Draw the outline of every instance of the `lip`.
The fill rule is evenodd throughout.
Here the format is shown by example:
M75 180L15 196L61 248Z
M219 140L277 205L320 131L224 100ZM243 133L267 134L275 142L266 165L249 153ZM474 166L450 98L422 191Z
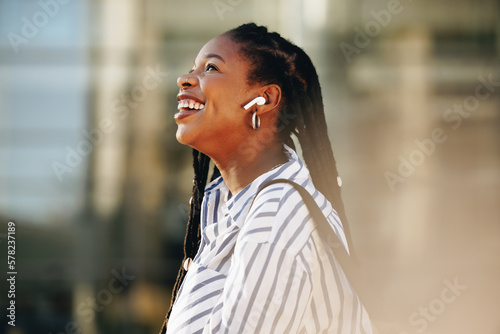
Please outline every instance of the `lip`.
M201 104L205 104L205 102L201 99L191 94L185 93L187 92L182 92L177 95L177 100L178 102L182 100L189 100L187 99L193 100Z
M180 120L195 114L199 112L202 109L198 110L193 110L182 108L176 114L175 112L174 119L177 120L175 121Z
M191 109L186 107L182 107L178 108L178 112L174 115L174 119L177 121L198 113L200 111L204 110L205 106L205 104L203 100L191 94L190 94L183 92L177 95L177 100L180 104L181 103L188 100L193 101L196 103L203 105L203 108L197 109Z

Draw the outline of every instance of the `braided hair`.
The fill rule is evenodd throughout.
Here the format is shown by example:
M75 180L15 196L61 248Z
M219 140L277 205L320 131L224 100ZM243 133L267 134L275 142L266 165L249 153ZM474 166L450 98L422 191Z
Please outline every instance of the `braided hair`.
M351 254L355 257L340 190L337 180L338 173L326 126L323 101L319 79L311 60L303 50L274 32L268 32L266 27L249 22L225 33L240 46L240 54L249 62L250 68L247 79L248 84L276 84L281 87L282 95L281 107L277 122L277 132L281 141L291 147L295 148L291 135L296 135L302 149L304 159L316 188L327 198L337 212L343 224ZM197 150L193 150L193 165L195 173L191 206L184 247L184 260L195 257L200 241L200 210L208 177L210 158ZM186 272L181 265L172 295L172 302L166 318L168 319L179 288ZM221 175L215 166L211 180Z

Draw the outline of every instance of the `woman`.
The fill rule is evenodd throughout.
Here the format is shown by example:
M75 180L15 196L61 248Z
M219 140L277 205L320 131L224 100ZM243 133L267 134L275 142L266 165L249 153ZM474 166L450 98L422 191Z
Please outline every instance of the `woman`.
M201 49L190 72L179 77L178 111L175 115L178 141L193 148L195 178L185 245L185 257L173 294L173 301L169 316L167 333L371 333L369 317L350 286L330 249L324 247L316 227L300 195L288 184L281 183L270 185L256 196L259 189L272 179L289 179L301 185L312 195L333 229L347 249L350 243L347 225L345 235L339 215L345 223L337 171L326 128L321 91L315 68L303 50L262 26L246 24L213 38ZM292 133L298 137L308 169L299 159L293 148ZM211 182L206 186L210 159L215 166Z

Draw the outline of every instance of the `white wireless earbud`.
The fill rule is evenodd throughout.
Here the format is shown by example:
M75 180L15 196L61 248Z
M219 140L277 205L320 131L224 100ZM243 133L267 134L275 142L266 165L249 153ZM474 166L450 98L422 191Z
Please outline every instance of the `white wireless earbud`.
M266 103L266 101L264 97L260 96L255 98L243 107L245 108L243 109L247 110L255 104L260 105L262 105Z

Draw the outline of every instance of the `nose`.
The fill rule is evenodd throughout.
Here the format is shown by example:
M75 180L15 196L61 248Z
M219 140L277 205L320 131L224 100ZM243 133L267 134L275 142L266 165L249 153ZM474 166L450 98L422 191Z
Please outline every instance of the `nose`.
M178 77L177 82L178 87L182 89L185 89L196 85L197 83L197 77L191 74L186 74Z

